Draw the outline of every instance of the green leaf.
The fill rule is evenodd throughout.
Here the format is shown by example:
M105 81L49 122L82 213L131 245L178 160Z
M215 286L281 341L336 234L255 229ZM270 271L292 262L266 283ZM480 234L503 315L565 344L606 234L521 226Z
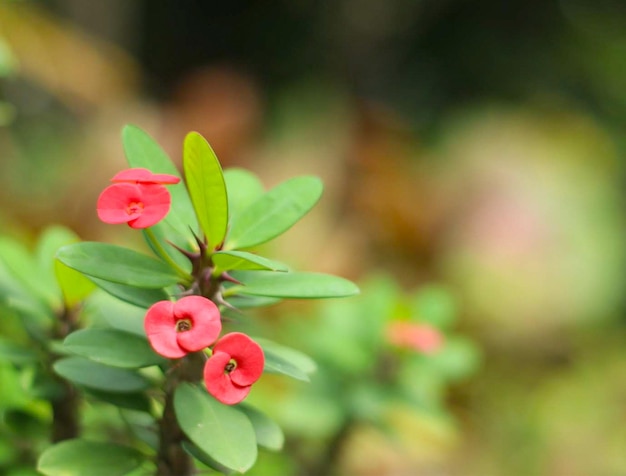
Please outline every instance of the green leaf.
M104 326L113 328L145 338L144 317L146 312L145 308L139 307L115 298L110 295L103 292L96 292L85 302L84 315L96 326L100 327Z
M270 450L277 451L281 450L284 444L284 435L279 425L273 420L257 409L245 403L239 405L238 408L246 414L250 420L254 428L258 445L262 446Z
M183 383L176 390L174 398L174 406L177 419L181 427L192 443L220 464L242 473L251 468L256 460L257 454L255 431L249 419L238 409L220 403L204 391L187 383Z
M304 354L294 349L280 345L266 339L258 338L253 339L263 348L265 359L264 371L283 374L305 382L310 380L308 374L313 373L317 367L314 361Z
M36 362L38 359L37 353L33 350L16 344L0 337L0 361L7 361L16 364L20 364Z
M117 298L123 301L143 308L147 308L158 301L170 299L168 293L163 289L153 289L139 288L103 280L89 276L88 278L95 284L104 291Z
M37 262L30 254L26 247L19 242L5 237L0 237L0 260L5 266L12 276L29 294L42 300L50 306L57 307L60 303L60 299L58 286L52 277L46 274L42 274Z
M144 392L132 393L117 393L91 389L86 389L85 393L95 399L109 403L119 408L133 410L148 413L151 411L151 402Z
M237 219L233 221L224 248L229 249L249 248L266 242L288 230L307 213L320 199L323 189L322 181L318 177L308 176L303 176L290 179L276 186L244 210Z
M183 163L186 181L194 208L201 227L207 239L209 250L213 250L224 241L228 224L228 199L222 169L217 157L206 140L196 132L191 132L186 137L184 142Z
M63 247L57 253L57 258L67 266L89 276L113 282L141 288L162 288L178 282L180 278L170 267L161 261L126 248L109 244L93 242L83 242Z
M319 273L298 272L280 273L268 271L240 271L232 275L245 285L230 288L228 294L234 294L238 293L247 295L277 297L282 298L303 298L307 299L339 297L345 297L359 294L359 289L355 284L348 280L337 276Z
M288 271L288 267L282 263L276 262L249 252L232 250L234 251L220 251L212 254L212 259L219 271L238 270L261 270L284 271Z
M91 361L81 357L69 357L58 360L53 366L55 372L61 376L77 384L93 389L111 392L128 393L132 393L146 389L150 386L150 382L144 377L136 372L130 370L113 367Z
M48 448L41 454L37 466L38 471L47 476L123 476L141 465L144 459L143 455L135 449L111 443L97 442L78 439L71 439L56 444Z
M56 270L56 264L55 255L58 249L69 244L79 242L80 238L67 228L59 226L51 226L44 231L39 238L35 252L35 256L38 263L38 267L41 271L41 278L50 283L50 289L55 288L57 295L61 290L59 288L58 277Z
M71 333L64 341L63 346L71 352L94 361L115 367L128 368L138 368L165 363L164 359L154 352L146 339L136 335L113 329L84 329Z
M84 275L62 263L61 261L55 260L54 265L56 278L61 288L64 300L66 306L71 309L75 307L88 296L95 289L96 285Z
M258 307L262 307L272 305L278 303L283 299L271 297L257 296L235 295L237 296L231 296L227 298L228 303L238 309L245 309Z
M167 243L169 241L182 248L192 251L197 248L191 229L197 234L198 226L196 216L187 190L182 180L176 185L166 185L172 197L171 208L166 218L151 228L170 257L185 270L191 265L186 258ZM161 147L144 131L134 125L126 125L122 132L122 137L124 149L129 165L134 168L146 168L155 173L163 173L181 177L179 171Z
M226 185L228 199L229 219L231 223L239 216L242 211L262 196L265 192L264 186L257 176L247 170L240 168L229 168L224 171L224 178Z

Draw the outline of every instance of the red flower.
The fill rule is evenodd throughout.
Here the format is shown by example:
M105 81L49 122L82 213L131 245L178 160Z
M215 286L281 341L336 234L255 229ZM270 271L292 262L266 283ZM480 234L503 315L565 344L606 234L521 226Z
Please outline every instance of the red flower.
M216 305L208 299L200 296L187 296L176 302L166 301L159 301L150 307L145 315L144 325L150 344L156 352L168 358L179 358L184 356L189 352L199 351L211 345L217 338L221 330L220 312Z
M264 356L262 348L244 333L233 332L224 336L214 345L213 354L207 361L204 368L204 379L208 392L221 402L230 405L241 402L249 393L252 385L260 378L264 367Z
M387 331L387 338L390 343L399 347L407 348L412 350L416 350L425 354L432 354L440 350L444 343L444 338L440 331L434 327L428 324L403 321L396 321L389 324Z
M159 222L166 216L170 209L171 199L169 192L164 186L160 185L133 184L129 183L116 183L107 187L100 195L97 202L97 212L100 219L105 223L114 224L128 223L130 227L137 229L146 228Z
M110 181L118 183L122 182L138 184L176 184L180 182L180 178L173 175L165 174L155 174L144 168L130 168L122 171L116 174Z

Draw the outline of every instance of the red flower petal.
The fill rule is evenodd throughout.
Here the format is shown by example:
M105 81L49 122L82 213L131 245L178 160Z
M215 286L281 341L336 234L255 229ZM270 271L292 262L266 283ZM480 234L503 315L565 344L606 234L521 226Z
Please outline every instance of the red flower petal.
M206 362L203 373L206 387L208 392L219 401L225 404L232 405L241 402L250 393L251 386L239 386L232 382L231 375L225 372L226 365L230 362L231 358L229 354L217 351Z
M388 341L396 346L418 351L427 354L432 354L440 350L444 343L444 337L440 330L428 324L399 321L388 324L387 335Z
M169 191L162 185L141 185L134 185L139 188L142 197L143 209L140 215L135 219L128 222L131 227L137 229L145 228L154 225L163 219L169 211L171 203L171 197Z
M109 186L103 190L98 199L97 204L97 210L98 216L104 223L115 224L126 223L138 217L140 214L129 214L127 210L129 204L135 202L137 203L142 201L142 194L140 190L136 185L128 184L115 184Z
M123 182L149 184L175 184L180 182L180 178L173 175L165 174L155 174L144 168L130 168L122 171L116 174L111 180L113 182Z
M177 341L179 346L184 349L191 352L202 350L215 342L221 331L221 323L220 312L217 306L210 300L204 297L198 296L188 296L181 299L175 303L173 311L176 320L185 319L189 319L192 326L190 330L177 333Z
M261 346L245 334L237 332L233 332L222 337L216 344L214 348L214 352L222 352L228 354L236 363L236 368L230 373L230 377L233 382L240 386L249 386L259 379L263 372L264 364L264 355Z
M174 303L170 301L159 301L150 307L147 312L144 321L144 327L149 341L153 349L158 353L168 358L179 358L184 356L188 353L178 345L177 341L176 320L174 316Z

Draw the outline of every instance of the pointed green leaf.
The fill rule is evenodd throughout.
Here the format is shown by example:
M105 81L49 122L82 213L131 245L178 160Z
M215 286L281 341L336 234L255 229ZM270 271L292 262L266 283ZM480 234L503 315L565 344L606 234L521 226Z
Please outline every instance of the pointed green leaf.
M140 466L144 459L143 455L135 449L111 443L97 442L78 439L71 439L56 444L46 449L41 455L38 461L37 470L47 476L123 476Z
M65 304L69 309L73 308L90 294L96 287L94 283L77 271L70 268L58 260L55 260L54 265L56 277L62 292Z
M254 428L258 445L262 446L270 450L277 451L281 450L284 444L284 435L279 425L273 420L257 409L245 403L239 405L239 409L247 415L251 422Z
M180 279L174 271L166 264L153 258L123 247L109 244L93 242L83 242L63 247L57 253L57 258L67 266L89 276L117 283L143 288L160 288L177 283Z
M228 290L228 294L237 293L246 295L265 296L285 298L302 298L309 299L320 298L343 297L355 295L359 293L358 287L347 279L332 275L320 273L297 272L281 273L266 271L240 271L232 275L245 285L234 287Z
M240 214L246 208L262 196L265 192L264 186L256 175L247 170L240 168L230 168L224 170L224 178L226 185L228 198L229 220L232 223Z
M228 202L225 183L220 163L207 141L198 132L191 132L186 137L184 142L183 163L186 181L194 208L201 227L207 239L209 249L212 250L223 242L226 233L228 222Z
M257 455L257 449L255 431L249 419L240 411L236 408L222 404L216 400L203 390L184 382L176 390L174 398L174 406L177 419L179 424L192 443L220 464L226 467L243 473L254 465Z
M247 309L251 308L269 306L280 302L283 300L280 298L268 297L262 296L240 295L235 295L227 298L228 303L238 309Z
M211 258L219 271L238 270L261 270L284 271L288 271L288 266L248 252L231 250L233 251L222 251L213 253Z
M161 289L153 289L139 288L112 282L90 276L89 279L100 288L115 297L123 301L143 308L147 308L159 301L164 300L168 300L169 296L165 290Z
M72 333L64 340L63 345L68 351L94 361L115 367L128 368L140 368L163 363L167 361L154 352L146 339L136 335L113 329L99 329L84 329Z
M323 184L319 178L311 176L303 176L290 179L276 186L244 210L232 223L225 245L224 249L234 249L249 248L266 242L288 230L307 213L320 199L323 189Z
M131 393L143 390L149 387L150 383L147 379L138 373L127 369L112 367L98 363L79 357L67 357L59 360L53 365L54 371L61 376L75 383L92 389L112 392L127 393Z
M192 251L197 247L191 231L198 233L198 225L196 217L187 189L182 181L177 184L167 186L172 198L171 208L166 218L151 228L161 243L164 250L184 269L190 265L187 259L167 243L167 240L182 248ZM155 173L161 173L173 175L180 177L179 171L161 147L144 131L134 125L126 125L122 132L122 137L124 149L129 165L133 168L145 168Z

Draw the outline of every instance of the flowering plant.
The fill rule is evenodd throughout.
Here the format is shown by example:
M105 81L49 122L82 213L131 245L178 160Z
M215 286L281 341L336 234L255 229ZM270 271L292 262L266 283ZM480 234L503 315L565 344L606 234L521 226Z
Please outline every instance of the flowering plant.
M281 429L261 411L243 402L265 371L304 379L315 366L309 358L293 349L247 335L243 310L290 298L328 298L358 294L358 288L346 279L326 274L292 271L287 265L255 254L252 249L285 232L308 212L320 198L323 187L318 177L304 176L288 180L266 192L255 175L240 169L224 171L207 141L194 131L186 136L183 151L184 180L161 148L141 129L128 125L123 132L123 144L130 168L116 174L97 200L97 214L104 223L127 225L142 232L155 257L120 246L95 242L78 242L63 246L56 253L57 266L101 289L91 297L81 293L85 310L97 308L103 320L85 326L83 321L58 336L64 340L55 353L53 369L57 377L94 397L123 408L141 409L151 433L140 446L78 438L78 431L46 449L38 460L38 471L47 475L102 473L101 465L115 460L115 466L107 465L106 475L125 474L140 466L161 476L182 476L195 473L197 465L227 473L248 471L257 459L257 445L279 450L283 439Z

